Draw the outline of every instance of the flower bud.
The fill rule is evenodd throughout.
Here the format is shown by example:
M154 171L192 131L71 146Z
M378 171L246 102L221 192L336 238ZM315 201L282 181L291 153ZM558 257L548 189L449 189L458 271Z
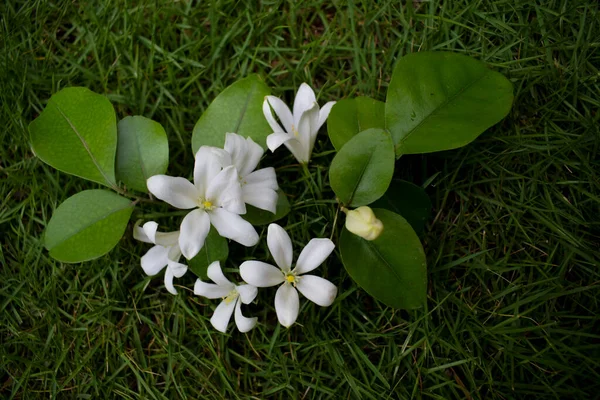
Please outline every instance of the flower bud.
M377 239L383 230L383 225L381 221L377 219L371 208L367 206L362 206L354 210L347 211L345 227L351 232L367 240L371 241Z

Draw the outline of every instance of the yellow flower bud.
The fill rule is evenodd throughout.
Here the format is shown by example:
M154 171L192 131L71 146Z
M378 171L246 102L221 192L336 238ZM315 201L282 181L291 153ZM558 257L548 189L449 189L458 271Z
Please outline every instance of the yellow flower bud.
M367 240L371 241L377 239L383 230L384 227L381 221L377 219L371 208L367 206L362 206L354 210L347 211L347 214L345 226L349 231Z

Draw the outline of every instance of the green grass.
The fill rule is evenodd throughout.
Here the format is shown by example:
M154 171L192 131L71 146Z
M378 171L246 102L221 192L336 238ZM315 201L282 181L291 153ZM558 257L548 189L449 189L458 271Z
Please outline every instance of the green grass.
M0 393L3 398L208 398L395 399L399 398L586 399L597 397L600 390L600 12L595 1L434 0L419 3L388 1L270 1L154 2L100 1L78 6L72 1L9 0L0 4L0 139L0 302L1 360ZM43 230L54 209L71 194L96 185L58 172L34 158L28 143L27 124L40 113L50 95L63 87L81 85L110 97L119 118L136 113L161 122L170 136L171 175L188 175L194 160L190 148L192 126L212 99L230 83L250 73L260 73L277 94L291 101L294 88L305 81L317 88L321 102L364 94L382 100L395 62L405 53L422 50L453 50L481 59L511 79L515 89L515 105L507 118L464 149L400 159L396 175L427 186L435 211L423 240L428 260L428 302L426 308L409 312L387 308L356 287L334 257L320 270L340 288L340 297L326 310L303 300L298 324L288 330L278 326L272 304L274 291L264 290L250 312L259 317L260 325L248 334L218 334L208 322L216 302L199 298L182 288L178 297L167 294L160 279L145 278L138 259L148 247L126 237L111 253L95 261L78 265L62 264L50 258L42 243ZM323 134L311 168L316 197L311 194L288 153L282 149L267 158L279 167L279 181L292 200L294 211L284 222L299 250L310 237L331 235L335 205L326 174L333 148ZM230 271L245 258L267 258L263 242L254 250L231 244ZM190 274L177 282L191 288L194 280Z

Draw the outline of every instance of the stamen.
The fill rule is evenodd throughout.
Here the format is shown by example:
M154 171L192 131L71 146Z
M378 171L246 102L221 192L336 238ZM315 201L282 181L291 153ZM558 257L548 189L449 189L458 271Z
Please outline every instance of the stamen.
M209 200L204 199L200 198L199 200L198 198L198 207L205 210L209 211L215 208L214 204Z

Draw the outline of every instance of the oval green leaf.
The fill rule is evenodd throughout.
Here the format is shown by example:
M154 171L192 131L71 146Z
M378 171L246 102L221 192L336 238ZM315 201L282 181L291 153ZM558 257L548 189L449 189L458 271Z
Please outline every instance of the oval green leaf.
M208 279L207 272L208 266L215 261L225 262L228 257L228 242L226 238L220 236L214 227L211 226L210 230L203 247L197 255L187 262L191 271L202 280Z
M280 190L278 192L278 201L276 207L276 213L274 214L269 211L260 209L250 205L246 204L246 214L240 216L252 224L257 226L264 225L277 221L286 216L291 211L291 207L286 195Z
M193 130L192 141L192 148L194 155L203 144L223 148L225 140L225 134L229 132L236 133L245 137L250 137L266 150L266 137L273 132L264 116L262 109L264 97L270 94L270 88L256 75L251 75L234 83L217 96L198 120Z
M345 143L360 132L368 129L375 128L385 129L385 103L366 97L359 97L352 99L346 99L338 101L333 107L327 120L327 130L331 141L336 150L339 151Z
M146 181L151 176L165 173L168 167L169 155L168 139L164 129L161 124L142 116L129 116L118 122L118 140L116 169L117 177L130 188L144 192L148 192Z
M360 133L347 142L341 150L337 153L332 162L330 170L330 184L340 202L345 205L355 207L369 204L376 200L384 194L390 183L393 175L395 158L394 157L394 150L391 137L386 131L379 129L370 129Z
M71 87L63 89L52 96L44 110L29 126L32 148L37 157L51 166L61 171L111 187L116 187L116 182L114 169L117 141L116 118L114 109L107 98L82 87Z
M67 199L56 209L47 226L44 239L45 247L49 250L52 257L62 262L73 263L85 261L97 258L109 252L118 242L123 235L135 204L132 201L107 190L96 189L83 191Z
M423 234L425 226L431 214L432 203L429 197L423 188L407 181L401 180L393 180L385 194L370 206L372 207L383 208L399 214L407 220L417 234Z
M416 234L410 225L403 217L385 209L374 209L375 215L383 222L384 230L378 238L372 241L368 241L350 232L344 228L341 235L339 244L342 261L348 273L359 286L376 299L391 307L402 309L411 309L421 307L426 299L427 276L426 271L426 260L423 248Z
M397 155L426 153L457 148L469 143L491 126L497 123L507 115L511 107L513 99L513 85L501 74L491 70L483 63L467 56L446 52L420 52L406 55L399 60L394 70L388 90L385 108L385 118L386 126L393 138Z

